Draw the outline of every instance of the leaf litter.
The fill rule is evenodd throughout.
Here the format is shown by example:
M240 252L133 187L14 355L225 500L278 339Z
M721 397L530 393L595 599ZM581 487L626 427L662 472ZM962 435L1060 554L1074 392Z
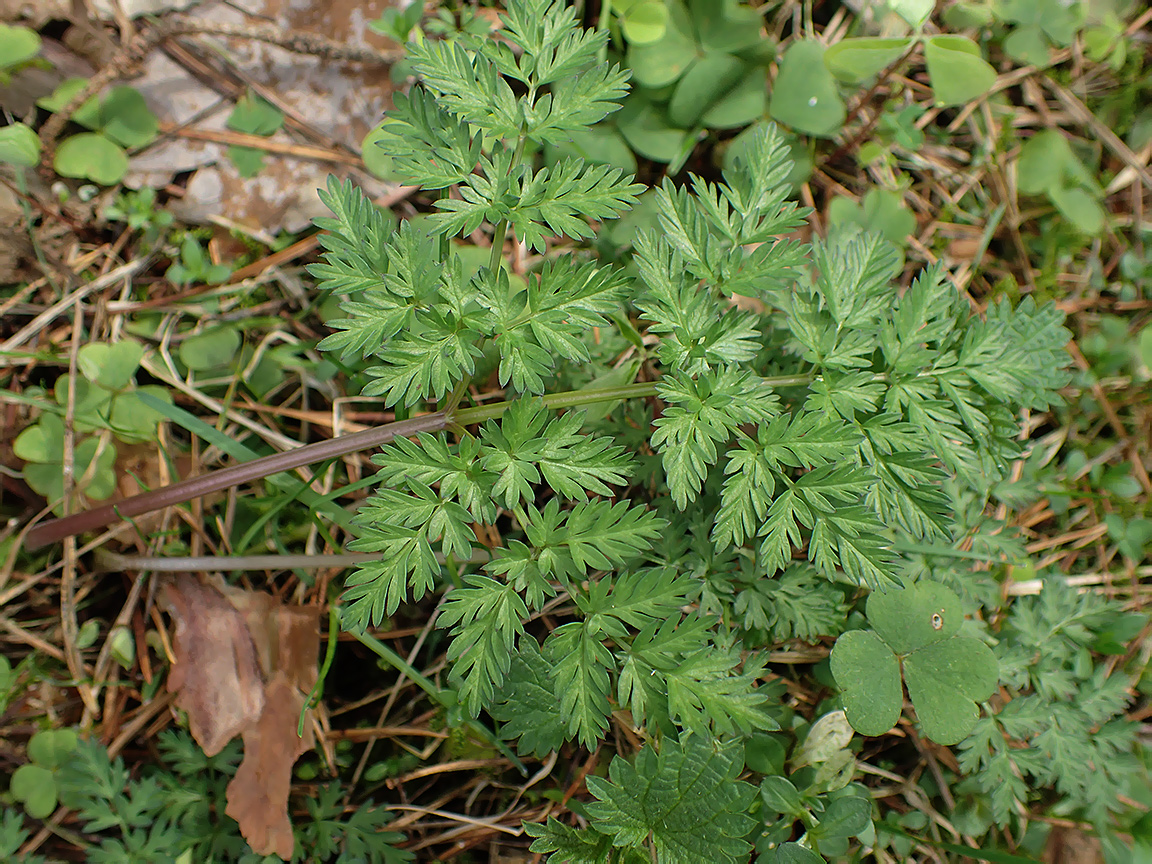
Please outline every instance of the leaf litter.
M293 857L294 840L287 806L295 760L314 746L310 709L305 715L304 736L297 736L298 720L308 693L316 682L319 641L316 607L283 605L270 594L230 587L221 580L206 581L181 573L165 582L159 600L174 622L173 664L167 688L176 695L176 705L187 713L190 732L207 756L215 755L236 736L242 736L245 757L228 786L226 814L236 820L245 839L258 854L275 854L288 861Z

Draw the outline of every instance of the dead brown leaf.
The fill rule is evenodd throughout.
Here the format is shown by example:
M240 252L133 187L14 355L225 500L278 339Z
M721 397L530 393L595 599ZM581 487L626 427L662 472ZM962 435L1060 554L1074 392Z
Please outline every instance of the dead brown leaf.
M174 662L167 688L177 694L176 705L188 713L190 731L207 755L215 755L238 733L244 740L244 758L228 787L226 813L238 822L242 834L257 854L275 854L290 861L294 846L288 803L294 761L314 745L311 722L306 718L304 737L297 736L297 722L307 694L316 682L319 641L316 607L283 606L267 593L246 591L221 584L208 584L190 575L180 574L165 584L161 600L175 623Z

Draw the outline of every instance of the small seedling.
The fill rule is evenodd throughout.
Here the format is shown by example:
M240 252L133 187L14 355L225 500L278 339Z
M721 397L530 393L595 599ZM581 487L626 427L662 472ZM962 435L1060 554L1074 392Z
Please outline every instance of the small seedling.
M213 263L192 232L186 232L181 243L179 260L172 263L165 274L165 278L177 285L184 286L191 284L220 284L226 281L231 274L231 268L225 263Z
M106 94L88 99L69 119L93 131L68 137L61 142L54 157L53 167L61 176L88 179L103 185L113 185L123 177L129 167L126 150L143 146L154 140L159 130L158 119L147 106L139 91L127 86L111 88ZM57 113L86 85L85 79L73 78L61 83L50 96L37 101L38 106Z
M173 222L173 214L167 210L158 207L156 201L156 190L146 185L138 190L124 190L117 197L104 211L104 217L110 221L126 223L130 230L143 232L143 240L145 244L153 244L159 241Z
M249 92L239 99L226 124L229 129L234 131L262 137L269 137L281 128L284 122L284 114L276 107L255 93ZM251 147L236 145L229 145L228 154L240 175L247 178L255 176L263 165L264 151Z
M54 395L57 409L45 411L37 423L24 430L14 441L14 453L27 462L23 474L31 487L51 501L59 501L63 496L64 415L71 391L74 430L82 434L108 430L122 443L139 443L155 439L161 415L142 401L141 394L148 394L171 405L171 395L159 385L135 385L135 376L144 352L143 346L130 339L110 344L94 343L80 347L76 363L80 372L73 385L70 374L62 375L55 384ZM117 451L112 439L106 436L77 437L74 451L73 476L79 485L76 490L95 500L107 498L116 488L115 463Z

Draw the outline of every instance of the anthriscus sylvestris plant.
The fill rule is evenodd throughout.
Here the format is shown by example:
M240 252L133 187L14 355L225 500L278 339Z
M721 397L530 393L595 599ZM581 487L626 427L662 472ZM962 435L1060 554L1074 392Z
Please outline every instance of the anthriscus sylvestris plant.
M342 625L360 631L431 593L447 592L436 626L450 630L451 684L465 715L490 714L522 755L548 753L570 741L595 749L622 723L648 743L613 760L608 778L588 776L590 827L578 831L558 821L529 827L537 849L565 861L746 861L773 809L742 776L773 773L745 751L789 715L767 669L766 647L793 637L811 642L843 633L849 607L870 591L884 614L835 650L833 662L849 723L878 735L900 720L906 682L923 732L953 743L966 735L997 682L996 660L980 639L955 635L965 616L956 594L908 562L908 550L949 549L964 538L957 502L985 499L1020 454L1019 410L1046 409L1066 380L1062 314L1032 302L992 304L978 314L937 265L899 290L899 252L874 234L846 233L808 245L786 237L805 222L806 211L790 201L788 148L773 128L754 138L718 183L698 178L653 189L660 227L635 233L627 266L598 261L587 240L634 205L645 188L613 168L569 158L541 168L532 154L606 118L627 93L627 73L598 60L606 33L581 31L570 8L544 0L511 0L498 39L466 36L409 45L417 85L396 100L383 141L403 182L440 192L433 212L395 228L351 183L329 183L325 262L313 268L324 288L347 298L322 348L368 364L365 392L404 417L428 413L427 431L391 442L376 458L378 487L358 513L352 549L376 555L346 579ZM844 742L792 767L836 764L801 788L841 796L829 802L808 797L803 842L763 847L764 855L809 854L872 829ZM536 618L558 596L570 613L549 633ZM484 265L466 265L460 242L490 247ZM862 669L880 682L871 690L850 678Z

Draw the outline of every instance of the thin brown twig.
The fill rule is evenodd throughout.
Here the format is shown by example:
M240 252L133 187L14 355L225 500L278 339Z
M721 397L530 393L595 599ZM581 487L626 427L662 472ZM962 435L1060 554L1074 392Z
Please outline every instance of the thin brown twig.
M25 536L25 548L35 549L73 535L93 530L122 518L138 516L281 472L383 445L394 438L441 430L449 425L449 414L441 411L292 449L192 478L66 517L39 524Z

